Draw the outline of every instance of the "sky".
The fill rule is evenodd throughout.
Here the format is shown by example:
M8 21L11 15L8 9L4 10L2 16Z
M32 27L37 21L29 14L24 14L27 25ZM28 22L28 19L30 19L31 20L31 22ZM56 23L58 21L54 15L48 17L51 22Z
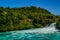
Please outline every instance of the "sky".
M23 7L30 6L34 6L44 8L48 10L52 13L56 15L60 15L60 0L0 0L0 6L5 7L9 7L7 6L14 7Z

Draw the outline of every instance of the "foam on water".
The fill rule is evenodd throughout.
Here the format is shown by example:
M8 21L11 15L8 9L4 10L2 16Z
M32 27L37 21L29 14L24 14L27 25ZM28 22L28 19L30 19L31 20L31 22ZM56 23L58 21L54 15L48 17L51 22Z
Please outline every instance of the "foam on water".
M55 27L56 23L52 23L50 26L42 28L39 28L27 30L18 31L14 31L17 33L52 33L57 31ZM12 32L14 32L13 30Z
M6 32L0 33L0 40L60 40L60 32L57 32L56 28L55 30L55 24L57 23L52 23L49 27L41 28L32 29L28 30L16 31Z

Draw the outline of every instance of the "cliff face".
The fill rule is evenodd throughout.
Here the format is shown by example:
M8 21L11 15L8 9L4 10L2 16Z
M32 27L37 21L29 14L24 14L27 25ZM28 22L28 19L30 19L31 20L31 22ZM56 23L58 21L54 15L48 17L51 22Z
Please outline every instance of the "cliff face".
M32 6L30 7L26 7L16 8L12 8L8 7L6 8L0 7L0 31L5 31L18 30L28 29L33 28L39 28L44 27L48 24L55 22L56 18L58 18L58 17L52 14L50 14L52 13L47 10L46 9Z
M60 15L55 16L57 17L56 21L57 25L56 24L56 29L59 29L60 31Z

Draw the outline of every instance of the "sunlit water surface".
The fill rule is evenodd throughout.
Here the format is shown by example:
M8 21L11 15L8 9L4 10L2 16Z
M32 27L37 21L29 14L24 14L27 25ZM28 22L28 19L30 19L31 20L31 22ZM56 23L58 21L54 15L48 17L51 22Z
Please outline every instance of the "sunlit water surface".
M17 31L5 32L0 33L0 40L60 40L60 32L57 32L59 31L55 29L55 24L57 23L52 23L49 27L41 28L33 29L27 30Z

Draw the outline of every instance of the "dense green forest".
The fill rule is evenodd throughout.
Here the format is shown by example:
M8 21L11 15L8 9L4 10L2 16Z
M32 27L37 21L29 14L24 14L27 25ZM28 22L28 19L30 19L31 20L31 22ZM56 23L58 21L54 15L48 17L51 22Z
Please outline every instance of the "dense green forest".
M54 15L50 12L47 10L43 8L32 6L30 7L25 7L15 8L5 7L7 8L1 7L0 8L0 32L7 31L17 30L21 30L33 28L40 28L45 27L45 26L57 21L57 20L59 17L55 15Z

